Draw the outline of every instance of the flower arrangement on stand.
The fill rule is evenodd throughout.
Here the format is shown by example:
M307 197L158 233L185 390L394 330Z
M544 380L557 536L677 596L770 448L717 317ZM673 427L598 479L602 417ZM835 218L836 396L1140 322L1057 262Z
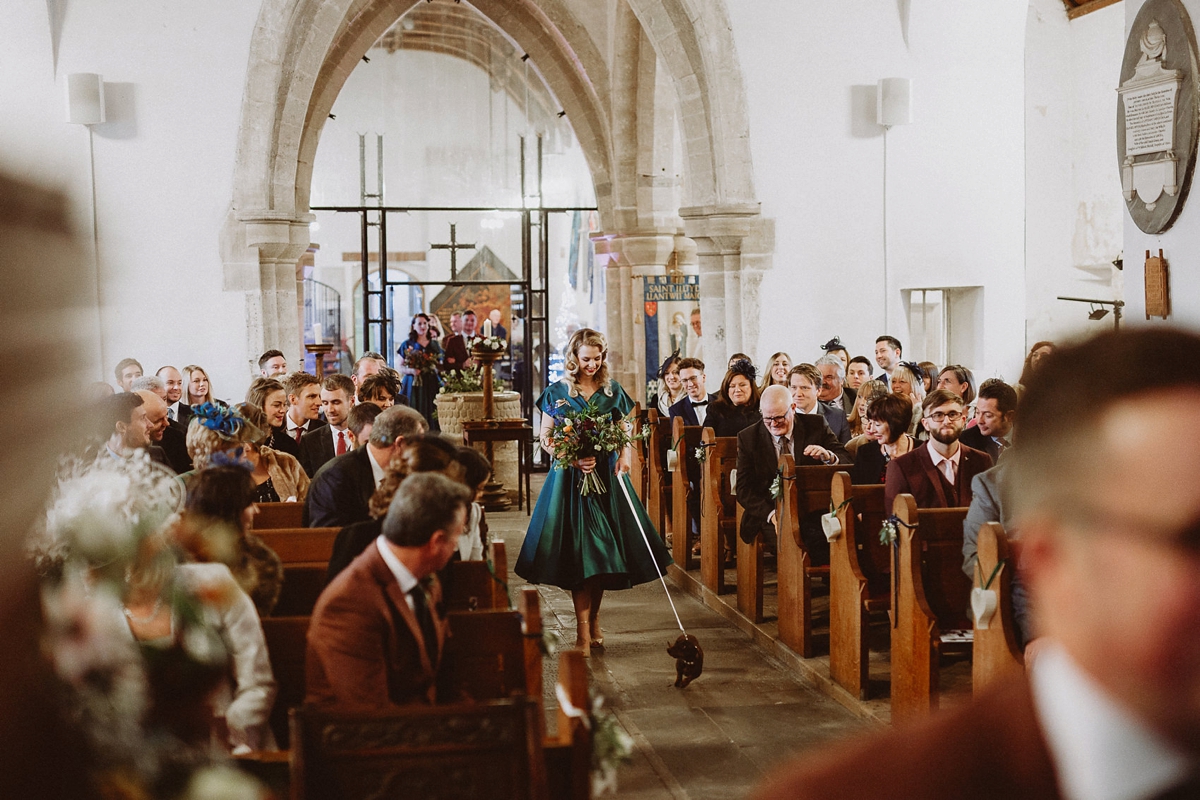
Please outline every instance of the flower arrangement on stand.
M453 370L443 375L443 383L439 394L448 394L481 392L483 388L482 371L479 367L469 367L462 370ZM494 375L493 380L493 390L499 392L505 390L504 381Z

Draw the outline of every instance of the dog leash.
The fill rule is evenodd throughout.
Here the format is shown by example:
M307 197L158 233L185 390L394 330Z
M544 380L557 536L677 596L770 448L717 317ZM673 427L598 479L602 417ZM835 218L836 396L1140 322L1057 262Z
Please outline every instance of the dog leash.
M659 567L654 553L629 492L625 475L621 474L616 477L633 515L663 587L680 630L686 634L686 630L682 623L669 592L663 572Z

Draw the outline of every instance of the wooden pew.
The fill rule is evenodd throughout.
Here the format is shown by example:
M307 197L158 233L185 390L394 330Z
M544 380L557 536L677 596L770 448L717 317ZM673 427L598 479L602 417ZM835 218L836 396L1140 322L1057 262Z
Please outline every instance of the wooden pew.
M261 619L271 667L277 684L277 693L270 719L270 724L280 749L285 750L289 747L290 733L288 722L288 711L303 704L306 691L305 676L306 636L310 620L309 616L280 617L276 616Z
M648 515L665 537L667 532L673 530L671 526L671 491L673 474L666 469L666 460L671 438L671 427L669 419L660 418L657 409L650 409L647 413L647 421L652 429L647 448L647 473L646 508Z
M645 483L646 467L644 451L644 442L638 441L631 448L632 453L629 478L639 500L644 506L646 497L645 490ZM638 434L646 423L646 414L642 409L639 402L635 404L630 416L633 433Z
M443 797L452 786L453 797L465 800L543 800L549 797L542 739L535 734L540 709L535 699L520 696L501 700L445 706L416 706L388 712L335 712L307 706L292 711L291 727L295 744L291 761L291 786L293 800L363 800L382 797Z
M991 579L989 588L997 593L997 608L986 629L975 626L972 647L972 692L976 693L997 679L1024 668L1023 653L1019 645L1013 613L1011 587L1016 562L1014 549L1000 524L995 522L982 525L977 536L979 567L976 573L975 588L981 588ZM991 576L999 563L999 571Z
M673 507L672 520L672 555L675 562L681 569L689 570L695 567L691 546L691 519L687 504L689 493L687 474L687 464L695 461L694 453L700 442L702 429L698 426L685 426L681 417L676 417L672 424L671 442L678 455L676 471L672 483L672 503Z
M830 670L832 679L862 701L869 698L867 633L871 614L890 610L891 547L880 542L879 533L884 517L884 484L853 486L848 472L839 472L834 475L831 490L831 503L836 509L851 497L851 502L836 513L843 533L830 542Z
M796 467L792 455L780 456L781 491L776 514L778 538L777 576L779 637L783 642L807 659L817 654L813 634L812 581L816 576L828 581L829 565L814 566L801 536L800 524L805 516L814 512L825 513L830 505L830 484L838 465L817 465Z
M296 564L327 565L331 557L335 540L340 528L299 528L257 530L253 533L277 554L285 566Z
M256 503L257 511L252 522L252 529L257 530L288 528L299 528L303 526L303 517L304 503L294 502L290 503L280 502L276 503Z
M491 541L489 561L455 561L448 564L443 585L445 607L450 611L462 611L508 609L511 605L507 589L508 581L506 549L504 540Z
M701 445L706 455L701 467L701 517L700 522L701 560L701 580L703 585L716 594L724 593L727 589L724 578L727 553L732 558L737 539L737 524L740 520L740 509L731 490L731 473L737 468L737 437L717 438L712 428L704 427L701 434Z
M309 616L326 584L327 565L323 564L301 564L284 564L284 577L279 599L271 613L271 617Z
M968 615L971 582L961 570L962 556L963 522L968 508L922 509L918 512L914 498L908 494L900 494L895 501L892 512L901 520L898 532L898 569L893 568L893 626L891 634L891 708L893 720L925 714L938 707L940 656L959 651L970 653L970 647L957 647L941 640L945 631L972 627Z

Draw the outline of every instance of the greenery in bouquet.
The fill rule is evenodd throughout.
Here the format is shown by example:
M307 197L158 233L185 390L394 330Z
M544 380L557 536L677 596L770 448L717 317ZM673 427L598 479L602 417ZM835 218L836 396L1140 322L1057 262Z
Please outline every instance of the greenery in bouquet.
M548 437L548 443L554 454L556 468L564 469L580 459L593 457L599 459L646 437L648 429L635 433L615 410L611 414L600 412L591 401L583 410L570 409L554 415L554 425ZM584 475L580 488L581 495L586 496L594 492L603 494L607 491L596 470Z
M404 365L416 372L413 382L415 386L421 386L423 376L428 375L436 376L439 364L437 354L430 348L411 347L405 355L403 361Z
M483 390L482 371L479 367L469 367L462 370L453 370L444 375L440 393L444 394L480 392ZM498 392L506 390L505 383L493 372L493 389Z

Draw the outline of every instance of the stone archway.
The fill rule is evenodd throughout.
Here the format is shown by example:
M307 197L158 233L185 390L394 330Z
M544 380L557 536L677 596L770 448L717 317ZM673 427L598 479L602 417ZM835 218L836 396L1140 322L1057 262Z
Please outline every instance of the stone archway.
M418 0L264 0L252 39L234 179L234 196L221 240L226 289L245 293L248 353L258 353L270 345L298 355L301 347L295 262L308 246L308 203L313 161L323 124L348 76L374 42ZM696 0L616 0L635 16L643 35L666 68L677 102L685 158L682 217L686 234L696 241L701 277L702 308L706 319L706 355L716 363L734 349L753 349L757 340L757 284L770 262L771 225L761 218L754 196L744 92L724 5ZM606 244L599 247L610 266L622 270L618 308L641 307L631 276L639 269L662 269L674 248L677 231L639 229L638 218L616 213L616 205L637 207L637 197L620 197L614 176L622 144L615 141L621 128L629 134L628 108L607 63L576 10L588 0L473 0L473 5L516 41L536 63L570 119L591 170ZM612 336L616 353L631 351L637 336L624 329ZM635 369L618 366L617 376L638 386Z

